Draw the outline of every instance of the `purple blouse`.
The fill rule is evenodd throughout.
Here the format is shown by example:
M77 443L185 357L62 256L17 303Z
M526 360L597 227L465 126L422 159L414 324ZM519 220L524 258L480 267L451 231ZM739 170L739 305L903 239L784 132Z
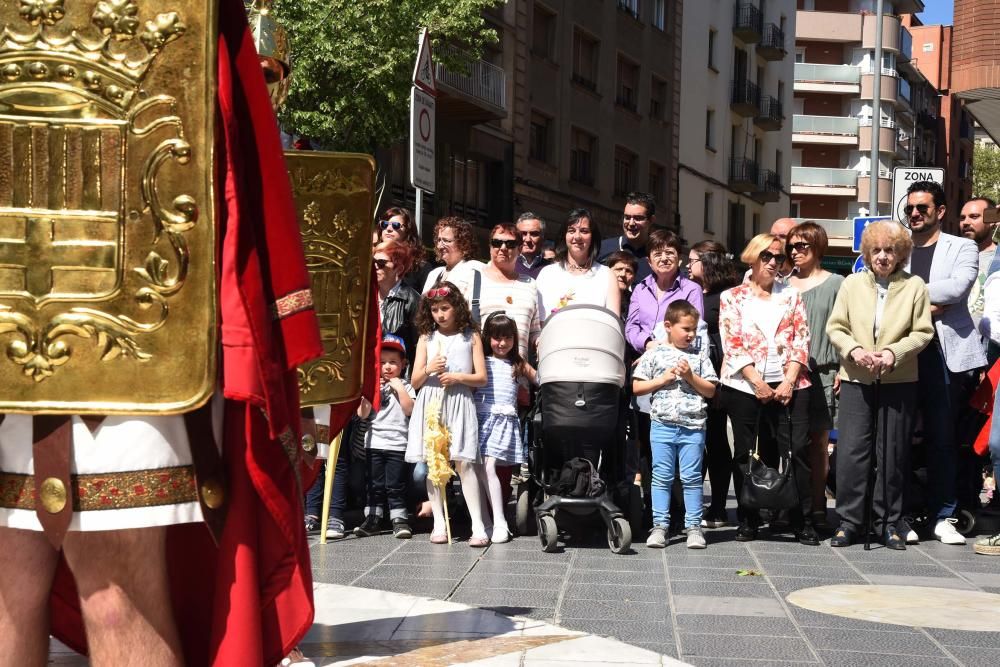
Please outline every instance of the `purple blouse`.
M656 275L649 275L633 288L625 329L626 338L630 346L640 354L645 351L646 343L653 337L653 330L657 323L663 323L668 305L677 300L688 300L704 318L703 292L700 285L678 274L674 282L663 294L658 301L656 294Z

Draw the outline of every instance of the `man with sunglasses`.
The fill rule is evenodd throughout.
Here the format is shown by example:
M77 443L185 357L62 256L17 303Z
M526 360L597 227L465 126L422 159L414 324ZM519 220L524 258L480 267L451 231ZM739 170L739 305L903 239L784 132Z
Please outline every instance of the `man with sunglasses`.
M935 331L934 340L918 355L920 409L923 417L928 476L928 514L934 526L933 535L944 544L965 544L965 538L955 530L957 459L957 417L978 380L979 370L986 365L985 352L968 308L969 294L978 274L979 259L976 245L972 240L942 233L941 224L946 212L944 191L940 184L928 181L912 183L908 189L903 223L910 228L914 247L907 270L927 282ZM913 543L917 536L910 530L906 540Z
M516 229L520 239L520 253L515 262L516 270L519 275L537 279L540 270L552 262L544 258L542 253L544 241L545 222L542 218L533 212L528 211L521 214L516 222Z
M623 215L623 235L602 241L597 261L603 263L613 252L622 251L629 252L639 260L635 281L636 285L653 272L647 260L648 254L647 243L655 221L655 199L651 194L640 192L632 192L627 195Z

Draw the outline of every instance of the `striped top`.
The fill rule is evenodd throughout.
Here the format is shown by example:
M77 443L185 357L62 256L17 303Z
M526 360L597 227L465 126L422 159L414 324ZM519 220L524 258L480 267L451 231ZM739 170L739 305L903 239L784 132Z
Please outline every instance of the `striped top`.
M484 269L482 273L482 283L480 299L481 322L485 324L487 317L494 312L503 311L514 321L518 329L519 349L522 358L527 359L529 346L539 336L541 327L537 309L538 296L535 281L528 276L519 276L516 280L509 282L498 282L490 278L488 271ZM489 341L484 340L484 346L489 346Z

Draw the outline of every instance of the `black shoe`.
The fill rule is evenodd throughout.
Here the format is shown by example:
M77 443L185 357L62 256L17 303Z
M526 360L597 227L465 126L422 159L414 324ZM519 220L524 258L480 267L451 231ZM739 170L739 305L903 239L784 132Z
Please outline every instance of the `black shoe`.
M355 536L362 537L373 536L381 533L382 523L381 517L374 515L367 515L361 525L360 525L354 529Z
M307 534L318 534L320 527L320 519L312 515L306 515L304 519L304 526Z
M810 525L806 525L794 533L796 537L801 544L809 546L819 546L819 538L814 528Z
M750 524L743 522L738 528L735 536L735 540L741 542L747 542L755 540L757 537L758 529Z
M906 545L905 540L899 533L896 527L890 526L885 529L883 540L883 544L888 548L894 550L906 550Z
M392 520L392 525L393 537L400 539L408 539L412 537L412 532L406 518L401 517Z
M830 541L830 547L847 547L853 544L855 540L855 533L853 529L842 525L838 529Z

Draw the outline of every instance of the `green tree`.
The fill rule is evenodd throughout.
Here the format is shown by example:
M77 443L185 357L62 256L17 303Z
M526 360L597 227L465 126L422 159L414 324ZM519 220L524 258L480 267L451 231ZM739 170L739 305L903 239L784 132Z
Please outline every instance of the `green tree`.
M973 191L975 195L988 197L996 201L1000 201L1000 150L994 145L977 142L974 147L973 164Z
M504 0L275 0L272 13L288 30L292 45L292 81L289 97L279 117L284 129L305 135L326 149L369 152L405 137L407 130L410 87L419 29L426 26L430 32L435 60L457 68L479 56L484 45L497 41L496 31L488 28L482 16L483 10L498 5Z

